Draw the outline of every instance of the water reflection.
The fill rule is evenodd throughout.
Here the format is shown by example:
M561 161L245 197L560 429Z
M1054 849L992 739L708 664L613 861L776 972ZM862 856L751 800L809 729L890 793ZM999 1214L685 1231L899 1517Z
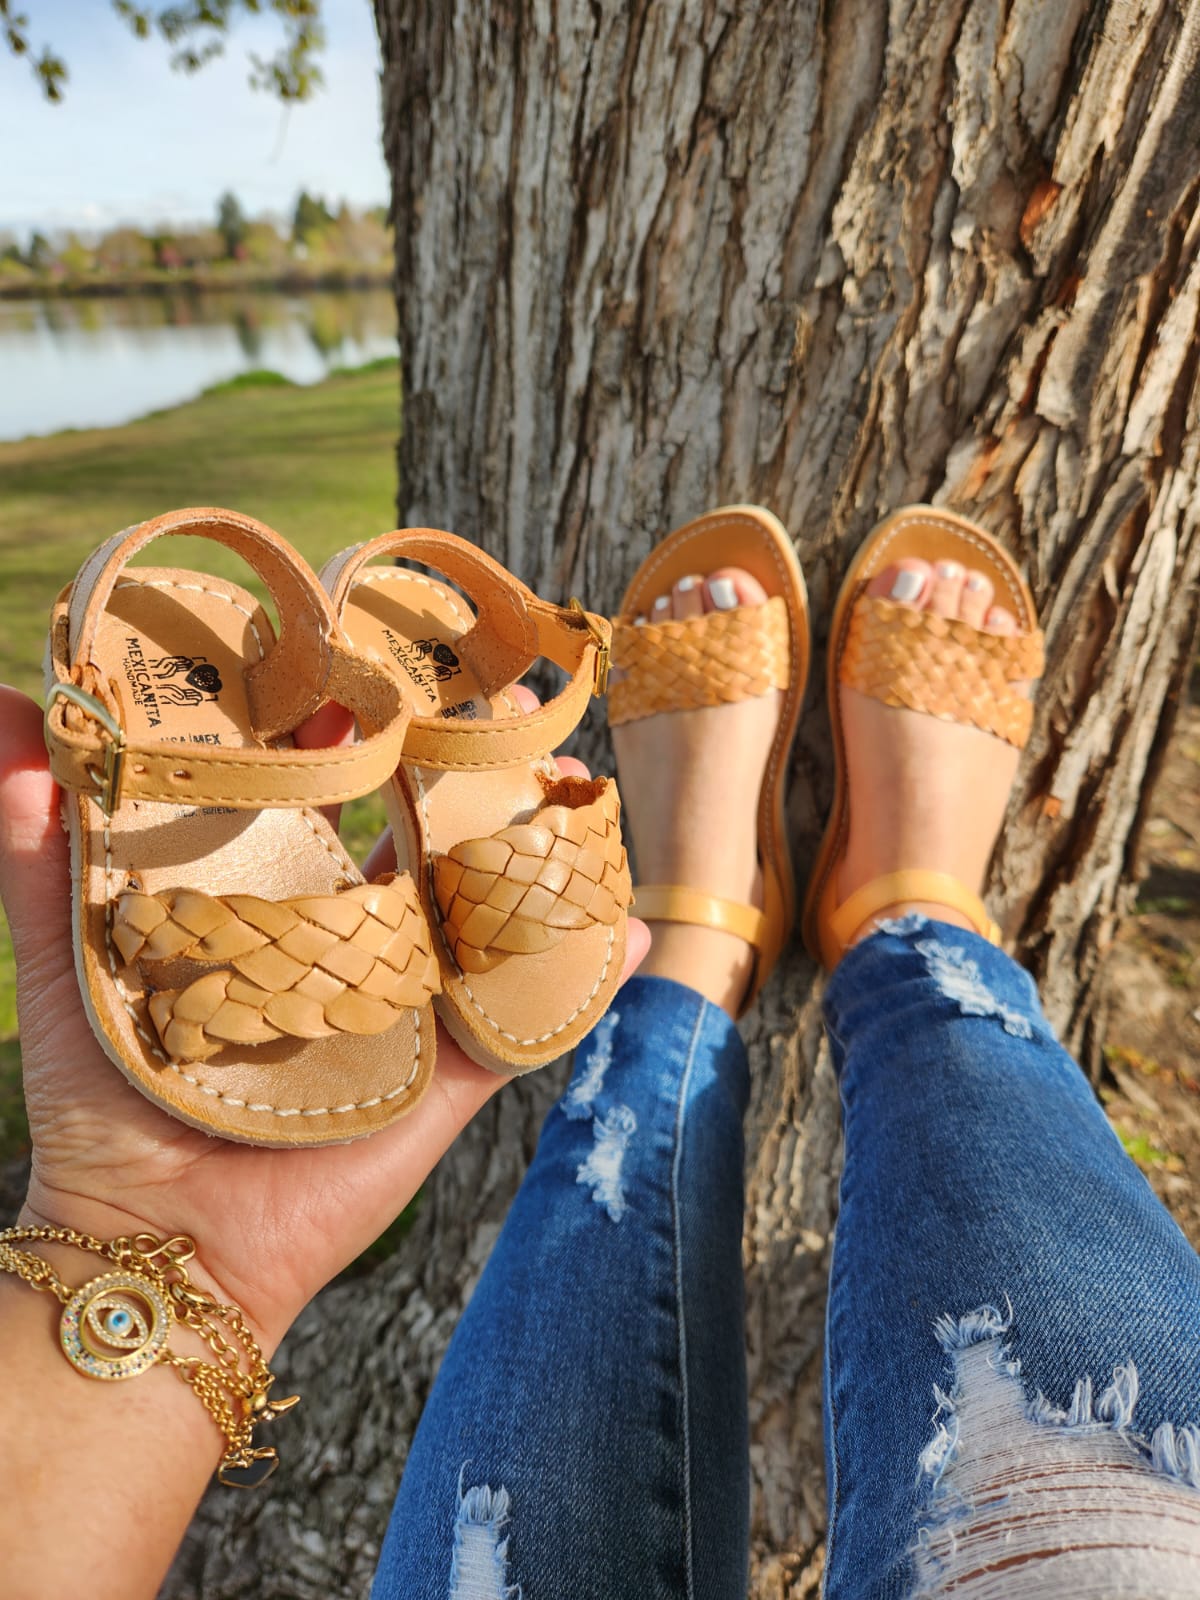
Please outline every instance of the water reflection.
M114 425L192 397L205 388L253 368L272 368L297 383L315 382L337 366L355 366L396 352L396 308L390 291L383 289L294 295L251 292L0 301L0 440L63 429Z

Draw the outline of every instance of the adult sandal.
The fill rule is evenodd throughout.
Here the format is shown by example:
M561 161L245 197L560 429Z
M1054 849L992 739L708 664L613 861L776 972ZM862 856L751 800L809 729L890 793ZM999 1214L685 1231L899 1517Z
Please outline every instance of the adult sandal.
M338 618L355 647L388 666L412 713L401 760L384 791L399 858L414 873L428 921L436 930L443 988L435 1007L448 1030L472 1060L503 1074L524 1072L556 1058L584 1038L609 1006L622 976L630 887L615 782L561 776L550 754L577 726L592 695L604 691L610 627L575 603L566 608L544 602L481 550L451 533L405 528L334 556L322 574ZM522 712L510 689L540 655L568 673L566 688L532 713ZM445 574L468 598L431 576L394 565L398 560L418 562Z
M829 970L837 964L857 930L869 919L904 901L939 904L963 914L981 935L997 945L1001 934L979 897L953 876L915 868L889 873L868 882L839 904L836 889L837 870L847 846L851 803L839 690L843 684L893 707L904 707L946 720L969 724L1023 749L1029 737L1033 702L1012 685L1040 677L1045 657L1032 596L1014 561L992 537L962 518L924 505L898 510L877 527L855 557L839 591L829 641L828 690L835 759L835 802L810 880L803 917L803 936L811 956ZM959 619L946 619L864 591L880 571L908 556L932 563L950 561L985 572L994 584L996 602L1012 612L1020 630L1010 637L986 633Z
M646 919L702 925L733 933L754 947L756 961L741 1013L752 1004L770 974L790 934L794 919L795 889L784 812L788 759L803 701L811 650L806 587L791 541L779 519L761 507L735 504L703 515L670 534L642 563L627 589L614 623L613 664L621 670L608 695L611 726L654 714L730 704L779 690L779 715L757 801L758 850L763 879L762 910L676 885L637 885L633 913ZM683 576L708 573L721 566L741 567L760 582L768 597L762 605L744 605L683 620L636 623Z
M435 1032L430 1001L439 981L430 936L411 878L366 884L318 809L374 790L399 759L409 714L391 675L350 650L312 570L271 529L236 512L202 508L173 512L119 533L98 549L53 608L48 664L47 742L70 836L76 966L88 1016L103 1048L134 1086L169 1113L214 1135L260 1145L311 1145L346 1141L376 1130L407 1111L426 1089L434 1066ZM258 602L234 584L188 571L126 566L152 539L184 532L232 548L264 579L282 620L279 638ZM291 732L328 697L352 709L367 736L346 749L294 749Z

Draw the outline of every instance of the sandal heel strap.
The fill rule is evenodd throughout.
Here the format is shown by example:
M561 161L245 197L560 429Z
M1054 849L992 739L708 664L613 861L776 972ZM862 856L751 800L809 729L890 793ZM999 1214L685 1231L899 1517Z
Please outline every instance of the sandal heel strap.
M829 918L829 931L843 952L859 929L870 919L896 905L911 902L921 902L944 906L966 916L978 934L997 946L1001 940L1000 928L990 917L982 900L952 875L922 870L901 870L872 880L850 895Z
M733 934L758 951L764 947L766 920L762 911L758 908L688 888L668 885L643 885L635 888L631 914L646 920L663 921L706 927Z

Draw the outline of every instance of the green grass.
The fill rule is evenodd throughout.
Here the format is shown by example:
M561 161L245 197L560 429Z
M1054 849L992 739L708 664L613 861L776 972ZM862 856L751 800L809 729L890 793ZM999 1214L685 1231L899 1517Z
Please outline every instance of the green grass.
M225 504L258 517L285 535L314 566L340 548L394 525L394 454L399 408L397 366L391 361L381 370L332 378L314 387L232 384L177 408L113 429L72 432L0 445L0 679L39 694L46 622L53 596L71 579L91 550L113 532L176 506ZM262 598L265 593L235 555L207 541L180 539L158 543L147 557L149 564L197 566L243 583Z
M228 505L263 520L289 539L315 567L342 547L394 526L394 450L399 424L398 367L390 359L364 371L332 377L318 386L302 387L272 381L276 375L248 374L183 406L114 429L79 431L0 445L0 679L40 698L46 622L52 601L93 549L113 532L178 506ZM6 925L0 925L0 1161L15 1152L27 1136L20 1102L13 961ZM146 558L150 564L198 567L241 583L265 600L265 591L234 554L205 540L178 538L158 542ZM373 796L347 809L347 845L359 860L383 825L382 804Z
M256 368L236 375L229 379L211 386L203 391L204 397L231 393L250 388L285 387L294 387L291 380L274 369ZM349 375L349 369L338 369L337 376Z

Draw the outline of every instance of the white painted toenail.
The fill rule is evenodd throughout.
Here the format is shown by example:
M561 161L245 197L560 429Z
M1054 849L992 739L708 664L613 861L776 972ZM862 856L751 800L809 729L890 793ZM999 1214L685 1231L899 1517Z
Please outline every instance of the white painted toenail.
M693 576L685 576L679 580L676 586L679 592L684 593L691 591L696 585L699 580Z
M670 605L670 600L669 596L660 596L655 600L653 610L656 612L666 611Z
M740 604L734 580L726 577L709 580L708 588L710 596L715 607L721 610L729 610L734 609Z
M973 571L968 577L966 581L966 586L968 590L977 593L983 591L987 586L987 579L982 575Z
M937 573L942 580L953 581L960 579L963 575L963 569L958 563L951 561L940 561L937 565Z
M647 620L644 615L638 615L634 620L634 625L638 627L642 627L646 625Z
M907 569L901 569L895 577L891 591L891 598L902 603L909 603L917 599L924 587L924 579L921 573Z

